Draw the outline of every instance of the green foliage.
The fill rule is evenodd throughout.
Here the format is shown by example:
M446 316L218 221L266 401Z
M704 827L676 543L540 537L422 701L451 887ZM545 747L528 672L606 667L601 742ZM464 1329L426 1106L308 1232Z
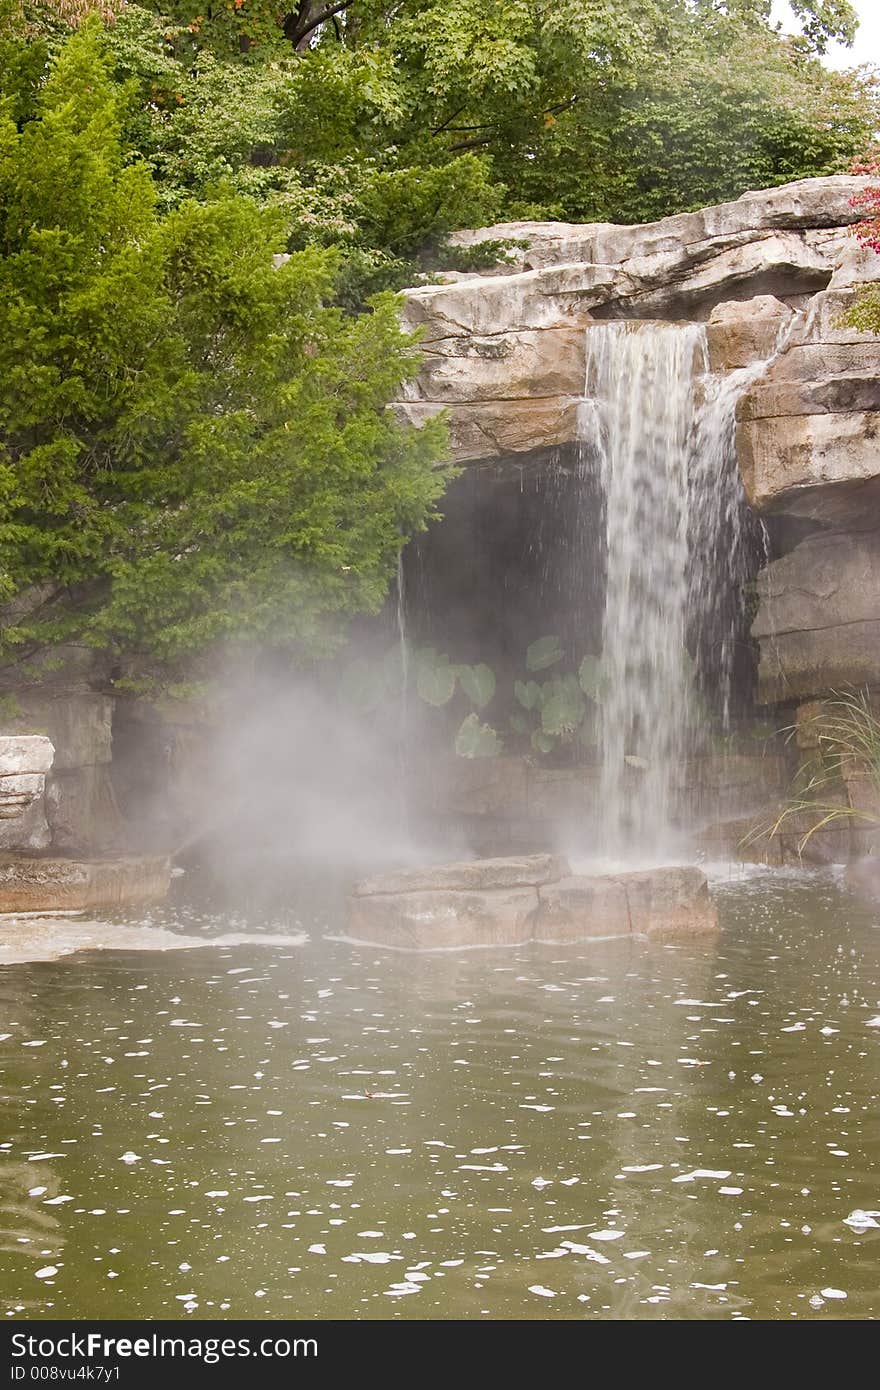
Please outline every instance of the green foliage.
M478 709L484 708L493 698L496 688L496 679L494 673L489 666L484 663L480 663L474 666L460 666L456 668L459 681L462 689L467 696Z
M417 366L388 296L354 320L332 308L334 261L317 248L304 249L276 270L271 259L284 245L284 213L227 192L160 212L148 166L130 158L122 137L124 94L111 78L95 25L86 25L61 46L36 97L32 118L17 122L8 103L0 120L0 598L17 600L1 636L8 659L59 639L102 648L168 670L185 657L227 643L260 641L312 656L339 642L347 615L381 606L402 539L423 527L444 487L442 423L417 432L398 424L385 406Z
M843 321L845 325L855 329L860 332L880 334L880 287L870 286L860 292L855 302L845 315Z
M529 645L526 655L526 663L528 670L534 672L543 670L559 662L563 656L562 646L559 638L555 634L539 639Z
M565 675L545 684L541 710L541 724L545 735L561 736L574 733L583 720L586 710L586 703L577 678L571 675Z
M427 703L440 708L451 700L455 692L458 669L450 664L448 656L439 653L433 648L425 648L416 654L416 687L419 697Z
M456 755L467 758L491 758L499 755L503 747L502 741L496 730L480 721L477 713L471 713L463 721L456 735L455 742Z
M546 732L542 727L533 731L531 738L531 746L534 751L540 754L547 754L552 752L556 745L553 735Z
M853 18L848 0L793 0L803 35L789 42L773 31L765 0L436 0L355 0L336 6L317 0L228 0L217 6L198 0L0 0L0 600L11 603L2 635L7 656L26 661L46 642L73 641L119 653L149 674L224 643L273 642L307 656L333 649L349 615L380 606L401 540L426 524L444 487L442 422L405 430L384 407L417 366L391 300L373 294L429 278L440 268L483 269L512 249L503 235L457 250L447 240L456 229L536 216L638 222L784 180L844 168L877 128L877 96L868 78L829 72L815 59L830 39L851 37ZM484 679L417 671L437 704L452 700L457 680L479 710L493 701ZM562 662L557 639L543 639L527 666L536 673ZM880 326L880 302L870 294L855 311L858 326ZM584 664L579 689L590 700L601 698L596 670ZM514 692L527 714L541 708L528 682ZM293 257L276 272L270 260L284 250Z
M760 823L745 838L745 844L792 829L799 834L798 853L802 853L814 834L827 827L861 822L871 826L880 825L880 719L869 691L842 691L831 700L823 701L814 717L786 731L790 740L798 734L812 745L815 751L801 766L781 812L772 824ZM853 788L858 788L854 804Z
M578 679L581 691L593 701L598 701L603 681L603 669L601 659L592 655L587 655L583 659L578 670Z
M511 218L551 216L636 222L735 196L745 189L843 168L877 129L877 97L868 79L828 72L814 57L831 38L851 38L853 10L846 0L794 0L804 37L786 41L771 27L764 0L718 5L712 0L434 0L353 0L322 21L319 0L232 0L215 7L198 0L163 0L121 7L107 34L119 80L127 83L127 136L154 170L162 205L213 196L219 182L284 210L288 250L316 244L344 250L338 296L347 309L359 309L371 292L415 282L441 265L460 270L485 268L510 248L503 238L489 238L482 248L451 248L448 233ZM51 42L60 27L44 4L42 30Z
M515 697L525 710L530 711L540 707L542 696L541 686L535 681L522 682L517 680L514 687Z

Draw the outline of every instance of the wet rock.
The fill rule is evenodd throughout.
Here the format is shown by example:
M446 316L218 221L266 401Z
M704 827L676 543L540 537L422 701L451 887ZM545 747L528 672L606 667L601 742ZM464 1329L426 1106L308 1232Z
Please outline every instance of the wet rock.
M846 875L846 881L848 885L860 893L868 897L880 899L880 856L869 856L859 859L847 866Z
M121 846L124 836L124 822L118 806L107 764L96 764L53 773L46 780L46 810L53 846L56 850L78 854L111 850Z
M711 371L718 372L743 368L755 362L762 362L771 356L782 329L791 322L793 311L791 307L772 295L757 295L752 299L727 301L715 306L709 318L707 326L707 340Z
M576 437L579 396L552 396L545 398L526 397L504 401L472 401L459 403L450 409L448 417L450 444L453 456L458 459L494 459L570 443ZM395 403L394 413L405 423L420 427L447 407L435 402L414 401Z
M480 859L394 872L362 881L354 889L354 897L395 894L410 894L415 892L460 890L481 892L507 888L532 887L556 881L570 873L570 867L564 857L548 854L538 854L529 856Z
M349 898L349 933L354 939L405 949L440 949L452 947L515 945L530 940L539 907L537 887L497 888L486 892L451 890L400 892L391 894L357 895Z
M22 803L19 798L0 799L0 851L7 850L36 851L45 849L50 844L51 834L47 820L44 796L40 794ZM0 798L2 798L2 779L0 779Z
M535 939L547 942L577 942L591 937L606 938L630 935L631 929L625 881L608 877L570 876L555 883L542 886L539 891L540 909L534 932Z
M695 867L675 867L610 875L572 875L564 858L545 855L518 859L498 859L434 867L429 870L378 878L359 884L348 901L349 935L358 940L403 949L441 949L455 947L517 945L531 939L549 942L575 942L635 934L653 938L703 935L718 929L705 875Z
M718 931L717 913L711 900L705 874L695 866L660 868L625 874L620 880L625 886L632 932L653 939L669 939L712 934Z
M524 826L525 838L511 847L558 843L567 826L583 825L591 836L596 832L601 814L600 767L596 764L555 768L525 757L468 760L451 756L431 758L417 782L424 790L420 808L429 824L433 816L460 823L467 818L472 839L483 823L493 822L495 830ZM673 769L671 819L677 824L688 825L730 818L767 804L787 786L793 771L792 761L772 745L755 744L755 753L715 754L685 759ZM482 835L473 847L486 842ZM633 780L640 774L633 768Z
M0 913L23 912L63 912L100 907L112 907L160 901L166 897L170 884L171 871L170 860L161 856L124 856L102 859L79 859L0 854Z
M824 522L865 522L866 489L873 487L875 498L880 497L880 453L876 444L880 427L880 391L873 376L827 378L823 383L800 386L785 384L783 400L779 390L763 388L740 403L737 445L741 471L749 500L758 510L776 512ZM755 410L779 410L775 415L755 416ZM822 391L821 414L815 396ZM863 407L869 401L873 408L867 412Z

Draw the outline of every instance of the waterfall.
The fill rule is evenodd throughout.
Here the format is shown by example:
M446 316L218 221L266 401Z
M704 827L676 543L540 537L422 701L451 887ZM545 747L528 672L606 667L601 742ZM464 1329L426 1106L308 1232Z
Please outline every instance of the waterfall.
M688 605L693 647L714 673L722 729L730 730L736 640L743 627L747 583L754 577L756 555L764 566L768 563L769 544L765 524L747 505L735 455L735 415L737 402L750 384L765 371L768 363L760 361L752 366L717 376L703 377L703 397L696 414L690 470L690 557ZM703 370L708 369L708 358L703 350Z
M409 658L406 616L406 589L403 550L402 545L398 551L396 620L399 649L400 671L400 688L398 738L398 753L401 832L406 835L409 829L409 813L407 787L408 775L408 713L409 691Z
M647 325L624 323L591 327L587 333L586 396L594 405L583 413L583 432L597 450L605 502L606 585L602 635L602 687L599 726L601 764L599 816L608 851L657 849L669 826L671 777L685 750L690 687L686 647L688 598L689 466L691 436L696 412L696 371L701 359L705 333L700 326Z
M597 458L604 497L606 572L601 661L602 683L598 730L600 763L598 819L605 853L661 853L670 840L678 769L692 748L695 725L705 714L696 665L715 693L719 731L730 725L737 637L743 626L744 585L751 576L759 525L747 506L734 454L734 419L737 398L766 363L721 377L710 376L705 328L699 324L616 323L588 328L586 380L579 432L582 449Z

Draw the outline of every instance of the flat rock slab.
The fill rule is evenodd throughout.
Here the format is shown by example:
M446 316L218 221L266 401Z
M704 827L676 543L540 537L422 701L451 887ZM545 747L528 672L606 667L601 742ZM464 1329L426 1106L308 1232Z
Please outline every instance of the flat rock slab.
M47 773L52 766L54 758L54 747L49 738L39 735L1 735L0 740L0 771L3 775L25 773Z
M530 940L559 943L635 936L666 940L716 933L718 921L704 872L694 866L678 866L610 875L572 875L565 859L544 855L515 859L487 859L383 876L359 883L348 901L349 936L357 940L399 949L427 950L524 944Z
M413 870L395 872L365 880L354 886L354 896L358 898L379 895L406 894L424 891L442 891L459 890L483 892L501 889L538 886L557 881L571 873L569 863L562 857L548 853L519 857L489 858L429 866Z
M215 937L183 935L160 928L65 918L32 918L11 916L6 919L0 918L0 966L52 961L81 952L111 951L122 952L160 952L244 946L275 947L301 946L308 938L302 933L284 935L232 933Z
M103 907L114 907L162 901L167 896L171 875L170 861L162 856L126 856L87 860L17 855L0 855L0 913L21 912L62 912Z
M538 889L532 885L516 888L500 888L485 892L454 890L445 891L427 890L405 893L354 896L349 899L349 932L357 940L404 949L434 950L458 947L520 944L532 938L539 908Z

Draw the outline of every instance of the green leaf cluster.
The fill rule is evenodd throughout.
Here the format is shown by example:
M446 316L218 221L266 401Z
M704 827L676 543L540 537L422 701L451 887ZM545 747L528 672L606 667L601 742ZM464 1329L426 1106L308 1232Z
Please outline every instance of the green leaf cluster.
M8 662L51 642L75 642L167 670L220 644L261 642L313 657L339 644L349 615L381 607L402 541L426 524L444 487L442 421L416 431L399 423L386 407L418 365L391 296L379 297L357 318L333 308L335 257L313 245L273 263L285 244L285 213L229 190L161 209L152 172L123 139L127 95L114 78L98 28L90 23L56 51L26 119L12 92L0 105L0 596L7 605L0 639Z

